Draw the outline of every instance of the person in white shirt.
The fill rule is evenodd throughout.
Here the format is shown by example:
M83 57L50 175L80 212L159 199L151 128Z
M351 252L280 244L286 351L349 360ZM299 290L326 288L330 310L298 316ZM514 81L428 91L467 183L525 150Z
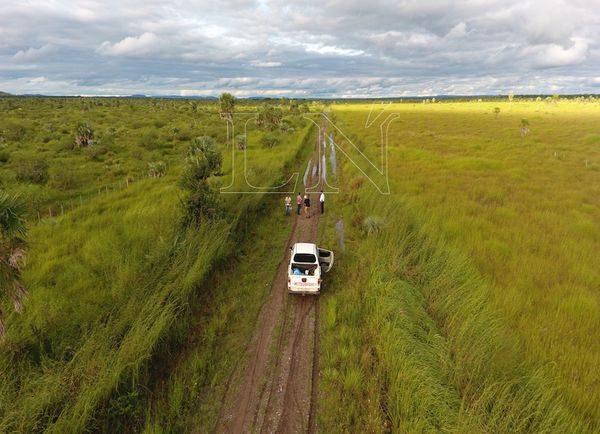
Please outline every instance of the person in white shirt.
M320 204L321 214L324 214L324 206L325 198L324 193L321 189L320 199L319 197Z
M285 197L285 212L286 216L290 216L291 214L291 204L292 200L290 196L289 195Z

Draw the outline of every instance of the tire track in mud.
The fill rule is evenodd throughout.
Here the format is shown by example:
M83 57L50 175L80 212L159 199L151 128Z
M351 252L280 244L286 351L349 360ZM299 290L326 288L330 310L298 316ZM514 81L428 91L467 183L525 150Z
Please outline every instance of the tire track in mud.
M313 433L316 429L316 407L319 372L319 297L287 294L287 271L290 246L297 242L316 242L319 222L318 195L313 193L311 197L311 216L307 219L304 214L296 216L291 235L286 244L283 258L278 267L272 283L270 295L260 311L253 337L246 351L246 362L242 361L229 381L223 400L218 422L215 431L221 433L247 433L251 432L272 433ZM321 173L311 174L306 167L312 182L322 184ZM319 141L317 141L312 161L320 161Z

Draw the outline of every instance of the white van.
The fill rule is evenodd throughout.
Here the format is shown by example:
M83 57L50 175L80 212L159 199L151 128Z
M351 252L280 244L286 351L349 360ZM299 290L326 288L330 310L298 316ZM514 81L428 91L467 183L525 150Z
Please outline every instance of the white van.
M321 277L322 273L326 273L332 268L334 260L334 255L332 251L319 248L314 244L310 243L296 243L291 249L291 255L288 270L288 293L307 295L305 294L319 294L321 283Z

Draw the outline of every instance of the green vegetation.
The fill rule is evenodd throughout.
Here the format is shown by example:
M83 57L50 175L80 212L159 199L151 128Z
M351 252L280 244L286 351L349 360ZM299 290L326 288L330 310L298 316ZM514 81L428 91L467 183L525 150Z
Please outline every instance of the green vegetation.
M196 225L182 226L186 208L181 205L189 195L178 186L189 172L190 146L201 151L195 156L212 162L224 155L221 169L212 164L201 180L213 191L232 182L231 157L217 103L190 104L186 101L58 98L40 99L14 98L1 102L0 134L2 146L10 150L10 158L0 168L0 181L4 189L20 193L29 210L28 263L21 277L30 294L22 314L8 313L6 320L6 338L0 353L0 432L35 432L128 431L144 425L147 393L168 370L171 360L180 353L197 315L207 314L200 321L212 322L211 311L193 311L192 307L210 303L209 276L232 256L253 226L268 195L224 195L220 203L223 212ZM256 185L278 185L310 134L308 123L296 117L289 119L299 133L283 136L279 147L267 151L259 142L264 133L253 127L248 132L247 156ZM94 132L84 147L76 146L80 136L82 121ZM35 183L31 174L37 176L42 159L48 165L45 183ZM27 177L17 176L27 166ZM242 156L236 155L236 164L240 164ZM212 137L198 141L194 137Z
M399 112L399 119L390 125L389 156L391 196L379 196L353 165L343 162L340 197L330 201L323 236L327 244L335 243L334 223L340 218L345 222L346 252L336 260L337 268L322 299L321 380L320 426L322 431L393 432L594 432L600 428L600 375L595 367L600 365L598 284L600 229L596 223L600 218L600 151L595 140L600 122L596 102L525 102L514 99L506 103L403 104L386 107L386 112ZM370 106L340 105L333 107L337 124L372 161L380 161L380 128L364 129ZM336 141L349 152L348 142L337 133ZM376 107L371 119L382 111Z
M600 430L600 363L598 283L600 279L600 117L596 100L521 100L512 96L507 101L378 105L336 104L331 107L336 143L353 156L347 137L375 163L387 148L392 196L380 195L361 171L380 181L376 168L363 164L360 171L339 155L335 177L340 195L330 195L320 227L320 243L336 250L336 270L328 274L321 297L320 374L318 424L320 432L594 432ZM273 195L216 194L221 187L234 192L246 179L254 186L281 185L314 141L315 129L300 114L309 108L294 101L258 105L223 95L220 101L95 98L0 98L0 220L1 310L6 328L0 348L0 432L191 432L214 427L228 379L239 364L292 224ZM383 130L378 125L393 111L400 116ZM345 249L334 247L340 236L338 223L343 221ZM380 147L382 131L389 133L389 147Z
M6 193L0 193L0 345L4 340L5 329L4 322L4 314L2 306L7 298L14 306L15 311L22 312L24 298L27 291L21 282L21 273L25 263L25 250L26 246L25 237L27 232L25 222L25 206L18 197L11 197Z

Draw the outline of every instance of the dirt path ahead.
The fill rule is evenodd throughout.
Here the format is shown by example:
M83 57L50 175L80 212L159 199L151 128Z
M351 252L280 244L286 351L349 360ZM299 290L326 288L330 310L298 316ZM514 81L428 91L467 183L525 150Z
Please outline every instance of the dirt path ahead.
M247 349L246 363L234 373L224 397L216 431L220 433L280 433L298 433L315 432L315 418L318 375L318 344L319 300L316 296L287 295L287 270L290 246L297 242L316 242L319 219L318 194L312 193L311 198L311 218L306 218L304 214L296 216L291 235L286 245L271 287L271 292L259 315L253 337ZM321 174L317 171L310 176L309 185L316 184ZM317 142L312 161L318 162Z

